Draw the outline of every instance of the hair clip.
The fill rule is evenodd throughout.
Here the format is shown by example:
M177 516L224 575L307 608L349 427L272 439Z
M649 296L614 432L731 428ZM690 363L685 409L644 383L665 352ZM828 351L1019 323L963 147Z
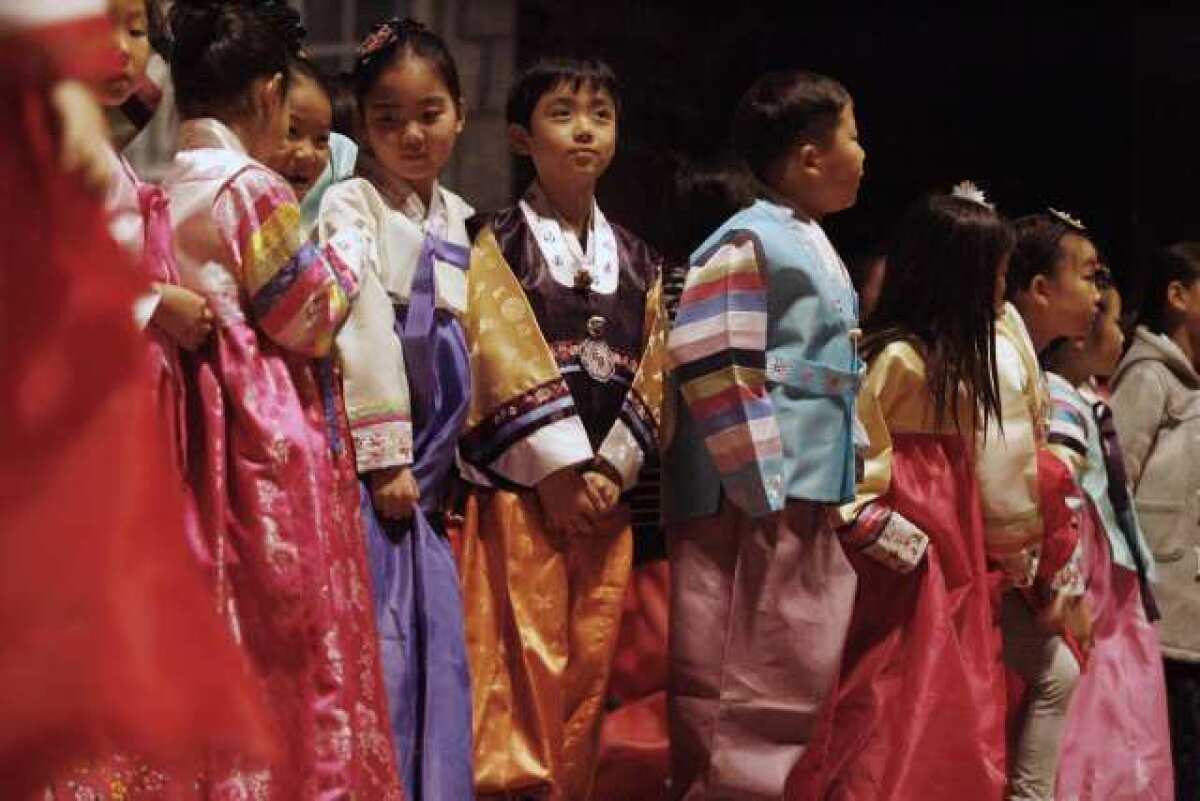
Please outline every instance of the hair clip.
M994 211L996 206L988 201L984 192L978 185L969 180L964 180L955 185L950 192L951 196L976 203Z
M420 34L429 33L429 28L419 21L407 17L402 19L398 18L392 18L376 25L358 47L357 54L359 62L366 61L376 54L394 45L403 37L408 37Z
M395 43L398 38L396 30L390 22L378 23L360 44L357 50L358 60L363 61Z
M1051 207L1047 209L1047 213L1069 227L1081 231L1087 231L1086 227L1081 220L1068 213Z

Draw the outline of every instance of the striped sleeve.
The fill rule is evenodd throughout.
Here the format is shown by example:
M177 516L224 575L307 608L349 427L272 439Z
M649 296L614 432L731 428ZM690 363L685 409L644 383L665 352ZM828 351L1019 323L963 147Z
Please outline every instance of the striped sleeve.
M302 240L299 208L291 189L281 179L264 170L251 168L240 173L218 193L214 207L214 216L239 268L239 278L249 301L249 312L267 336L287 350L318 358L330 353L335 335L349 313L351 300L357 293L358 281L332 244L320 247Z
M761 246L751 233L735 231L690 270L668 344L668 358L683 398L714 463L730 501L752 516L765 515L784 507L781 434L766 387L765 360L767 333L767 299Z
M1047 441L1048 448L1067 465L1077 479L1081 479L1088 466L1087 422L1083 412L1072 401L1071 394L1076 391L1066 381L1055 375L1051 375L1049 384L1051 396L1051 401Z

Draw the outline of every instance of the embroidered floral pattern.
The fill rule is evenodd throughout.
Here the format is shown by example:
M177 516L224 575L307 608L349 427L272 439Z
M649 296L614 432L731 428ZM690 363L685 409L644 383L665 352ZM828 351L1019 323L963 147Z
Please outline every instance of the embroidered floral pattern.
M908 573L915 569L923 559L929 543L928 536L898 513L893 512L875 540L863 549L864 553L897 572Z

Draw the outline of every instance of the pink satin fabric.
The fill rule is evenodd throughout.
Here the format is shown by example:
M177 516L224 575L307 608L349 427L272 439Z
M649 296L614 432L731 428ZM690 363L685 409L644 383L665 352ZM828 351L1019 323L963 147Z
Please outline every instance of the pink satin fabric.
M750 518L726 502L717 515L677 523L669 531L671 575L670 712L672 775L671 798L687 800L778 801L790 770L811 739L823 704L836 682L854 597L856 576L826 518L826 506L793 500L781 512L760 518Z
M892 486L883 500L931 538L924 563L911 574L900 574L859 552L850 557L860 579L839 685L809 747L790 778L785 798L795 801L1000 801L1005 785L1004 694L1000 635L992 605L997 582L986 566L981 508L969 453L961 436L893 434Z
M1162 659L1156 628L1146 619L1136 573L1112 563L1108 540L1090 503L1081 531L1086 555L1087 597L1095 617L1093 651L1073 695L1062 745L1055 796L1072 801L1170 801L1175 795Z

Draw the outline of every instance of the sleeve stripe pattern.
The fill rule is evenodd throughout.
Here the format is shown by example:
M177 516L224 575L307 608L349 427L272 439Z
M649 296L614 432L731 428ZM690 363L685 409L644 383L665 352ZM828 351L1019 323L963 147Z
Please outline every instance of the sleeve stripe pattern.
M1075 408L1066 402L1057 400L1053 402L1049 425L1048 441L1053 444L1060 445L1068 448L1085 458L1088 454L1086 423Z
M563 419L578 415L575 403L565 382L560 377L533 388L505 404L463 437L461 446L464 458L476 465L485 468L517 442L527 437L535 431Z
M690 273L669 342L670 359L675 366L680 390L732 501L756 516L782 507L782 440L766 388L765 357L767 334L766 284L760 272L761 252L757 239L748 231L735 232L710 251Z

